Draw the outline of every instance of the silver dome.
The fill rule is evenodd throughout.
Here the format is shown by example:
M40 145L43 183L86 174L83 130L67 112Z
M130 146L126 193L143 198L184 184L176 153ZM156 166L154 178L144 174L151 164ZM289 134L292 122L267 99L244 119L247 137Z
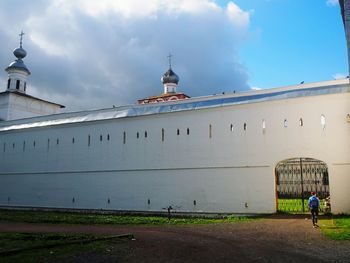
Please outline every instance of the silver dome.
M5 69L8 73L10 69L16 69L24 71L28 74L32 74L31 73L24 63L21 59L18 59L14 61Z
M13 53L18 59L23 59L27 54L27 52L21 47L17 48L13 51Z
M163 84L169 83L173 83L178 84L179 80L179 78L177 74L173 72L171 68L169 70L165 72L161 79L161 80Z

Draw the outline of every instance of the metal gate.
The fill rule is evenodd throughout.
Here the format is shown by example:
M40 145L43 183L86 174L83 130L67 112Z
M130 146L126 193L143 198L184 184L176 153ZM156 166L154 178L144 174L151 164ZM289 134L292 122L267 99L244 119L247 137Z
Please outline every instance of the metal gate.
M283 212L304 212L308 211L308 207L307 202L311 192L313 191L317 193L317 195L321 202L320 207L322 211L330 212L329 187L329 179L327 166L324 162L310 158L295 158L282 161L277 164L275 171L276 178L277 210Z

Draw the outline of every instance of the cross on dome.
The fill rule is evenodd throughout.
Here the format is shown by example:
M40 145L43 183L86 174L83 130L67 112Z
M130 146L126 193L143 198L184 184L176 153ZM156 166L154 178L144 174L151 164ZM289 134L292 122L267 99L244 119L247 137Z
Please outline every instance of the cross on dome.
M172 55L169 51L169 55L167 57L169 61L169 67L171 70L171 61Z
M25 35L25 34L22 29L20 35L19 33L20 39L20 48L22 48L22 45L23 35Z

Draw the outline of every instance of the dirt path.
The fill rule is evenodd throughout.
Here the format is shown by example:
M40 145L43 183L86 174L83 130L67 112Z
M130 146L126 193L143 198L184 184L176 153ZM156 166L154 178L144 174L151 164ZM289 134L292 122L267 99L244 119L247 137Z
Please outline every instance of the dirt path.
M104 233L113 234L134 233L136 240L127 242L122 251L116 247L101 255L81 255L74 259L68 259L64 262L248 262L313 262L350 262L350 241L334 241L327 239L321 234L319 229L312 229L310 221L300 217L283 217L273 216L268 218L245 223L208 225L174 226L116 226L52 225L0 222L0 232L27 232Z

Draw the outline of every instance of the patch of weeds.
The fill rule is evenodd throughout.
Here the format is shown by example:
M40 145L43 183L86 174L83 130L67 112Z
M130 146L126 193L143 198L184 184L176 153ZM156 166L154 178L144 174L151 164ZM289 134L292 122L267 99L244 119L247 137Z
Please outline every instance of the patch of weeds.
M350 240L350 216L336 216L331 219L323 220L320 221L321 225L321 229L324 234L328 237L335 240Z

